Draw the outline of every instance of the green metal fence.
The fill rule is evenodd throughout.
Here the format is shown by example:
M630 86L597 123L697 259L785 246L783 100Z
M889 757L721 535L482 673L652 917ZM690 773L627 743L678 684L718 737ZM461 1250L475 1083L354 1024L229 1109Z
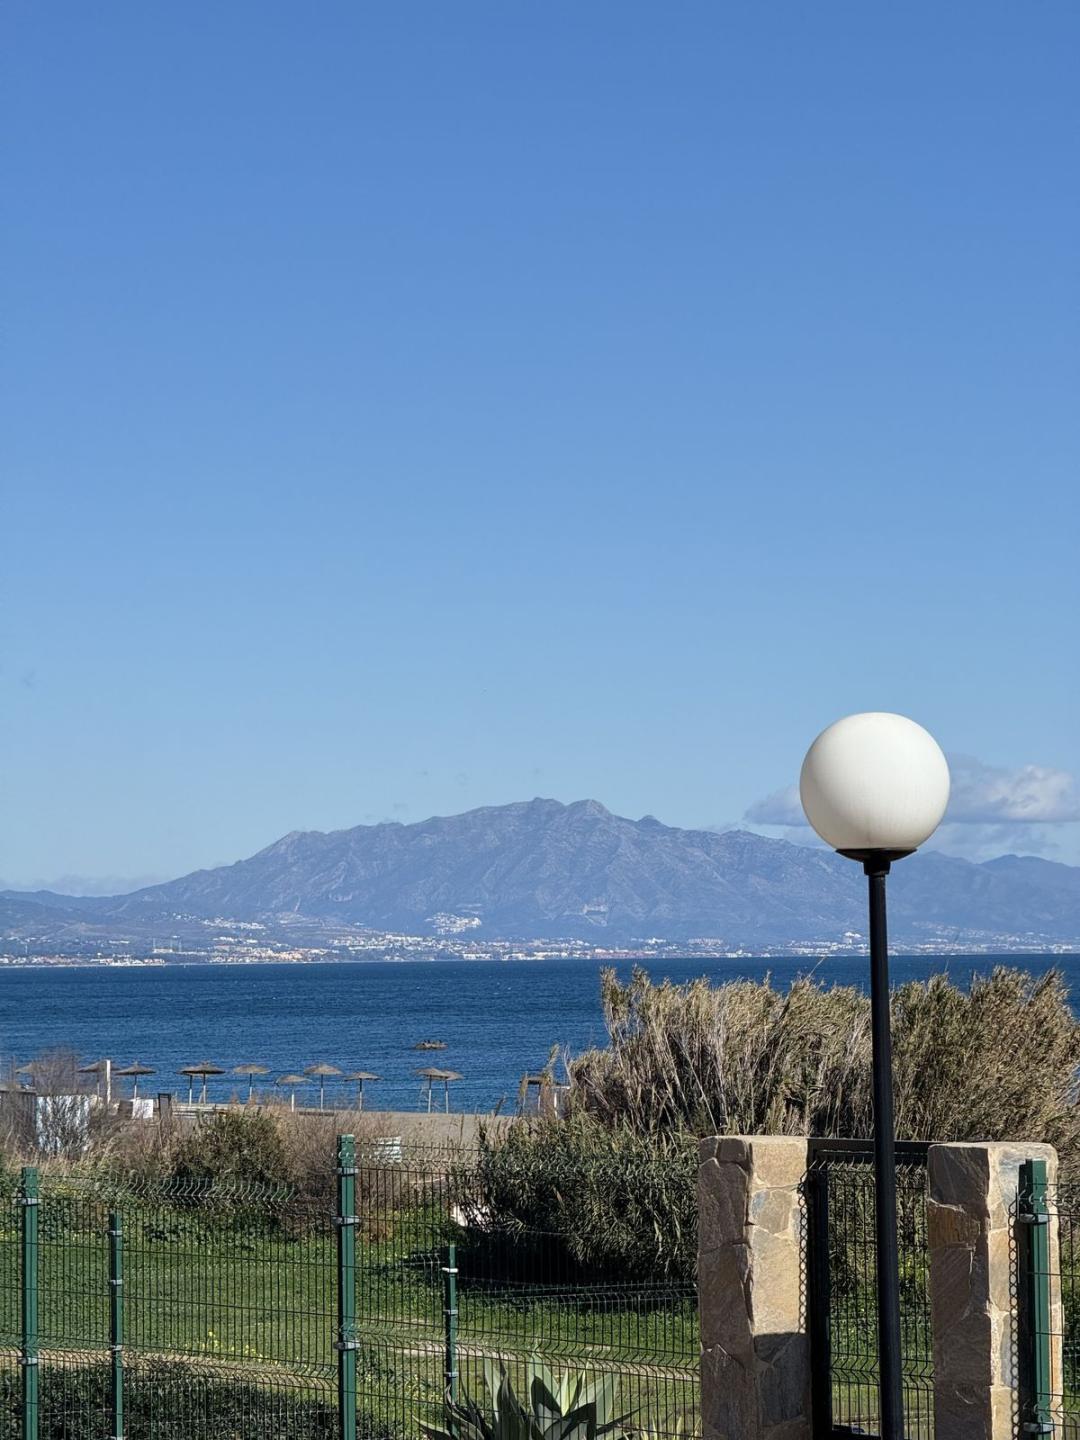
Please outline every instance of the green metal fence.
M399 1157L377 1149L357 1153L345 1137L336 1160L298 1189L183 1182L42 1180L30 1169L0 1192L0 1440L359 1440L402 1440L446 1419L447 1397L482 1393L484 1361L498 1360L519 1383L530 1359L613 1379L628 1434L683 1435L696 1429L698 1342L694 1285L646 1276L592 1274L571 1262L559 1237L486 1215L468 1157L437 1152Z
M813 1140L805 1185L808 1211L807 1260L807 1322L811 1348L813 1425L815 1440L853 1433L879 1434L879 1403L874 1173L871 1143L859 1141ZM898 1141L896 1170L901 1299L901 1349L906 1435L913 1440L932 1440L934 1432L933 1391L934 1382L927 1226L927 1145Z
M1054 1435L1066 1440L1080 1440L1080 1184L1049 1185L1045 1160L1028 1160L1022 1164L1015 1216L1015 1295L1017 1308L1019 1433L1026 1436Z

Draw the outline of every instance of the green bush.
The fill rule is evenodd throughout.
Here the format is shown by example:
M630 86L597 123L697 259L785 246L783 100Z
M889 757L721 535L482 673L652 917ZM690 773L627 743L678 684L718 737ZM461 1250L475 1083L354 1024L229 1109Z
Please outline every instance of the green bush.
M475 1169L470 1172L460 1205L471 1239L469 1248L483 1253L484 1242L512 1243L519 1271L523 1259L533 1270L544 1266L548 1273L535 1278L616 1278L630 1287L646 1278L685 1281L693 1278L696 1256L696 1143L684 1134L641 1136L627 1129L610 1129L581 1113L565 1121L553 1120L515 1127L499 1138L482 1137Z
M153 1435L155 1440L247 1440L256 1434L277 1440L336 1440L338 1429L336 1403L299 1389L273 1388L219 1377L179 1362L157 1362L129 1370L125 1385L125 1429L132 1436ZM40 1440L98 1440L107 1433L110 1393L110 1368L104 1364L61 1368L44 1364L41 1377ZM15 1368L0 1372L0 1435L18 1435L21 1382ZM397 1432L368 1414L358 1417L359 1440L397 1440Z
M475 1202L465 1208L475 1240L499 1231L517 1235L518 1253L527 1253L531 1236L556 1235L569 1261L584 1270L627 1277L690 1278L694 1267L696 1136L708 1134L779 1134L866 1137L872 1133L869 1003L860 991L799 980L786 993L765 982L655 984L639 970L626 985L606 971L601 984L610 1045L572 1062L568 1118L519 1127L481 1147ZM998 968L963 992L942 975L895 990L892 1003L898 1133L913 1140L1046 1140L1058 1148L1066 1171L1080 1163L1080 1107L1075 1102L1080 1036L1061 977ZM861 1253L834 1256L840 1272L865 1263ZM913 1272L908 1281L913 1294L925 1288L925 1277ZM910 1222L916 1228L920 1206L913 1197Z
M221 1182L236 1187L247 1185L278 1188L291 1186L293 1179L288 1154L277 1125L271 1116L260 1110L217 1112L196 1125L178 1144L173 1163L173 1178L179 1181Z

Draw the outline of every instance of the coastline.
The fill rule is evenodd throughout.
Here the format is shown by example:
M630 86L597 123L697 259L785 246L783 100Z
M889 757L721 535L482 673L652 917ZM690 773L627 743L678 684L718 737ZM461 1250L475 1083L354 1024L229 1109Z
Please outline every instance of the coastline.
M470 966L480 964L537 965L549 962L573 961L607 965L631 963L805 961L818 964L831 960L849 961L866 957L866 947L835 948L825 945L792 949L733 950L680 948L544 952L533 954L402 954L394 951L342 956L314 950L305 954L238 956L209 952L185 960L171 955L137 956L72 956L44 955L19 957L0 954L0 973L7 971L75 969L79 970L197 970L209 968L250 969L268 966L289 966L450 965ZM913 960L953 959L963 957L1000 960L1005 963L1031 958L1080 956L1080 942L1055 944L1034 944L1004 948L992 945L913 948L896 947L893 958Z

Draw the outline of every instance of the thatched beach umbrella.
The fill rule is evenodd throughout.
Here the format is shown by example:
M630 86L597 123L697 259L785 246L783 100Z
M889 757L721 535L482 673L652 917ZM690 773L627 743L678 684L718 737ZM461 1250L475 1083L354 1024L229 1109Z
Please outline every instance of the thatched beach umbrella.
M95 1062L79 1067L78 1074L93 1074L100 1077L98 1087L100 1092L103 1084L105 1101L107 1105L111 1104L112 1092L112 1059L105 1058Z
M14 1072L16 1076L23 1076L27 1079L21 1083L21 1088L34 1088L43 1074L42 1067L36 1062L31 1061L17 1068Z
M281 1087L289 1086L291 1090L290 1103L291 1109L295 1110L296 1098L296 1087L308 1083L307 1078L303 1075L290 1073L279 1077L275 1083Z
M340 1069L330 1064L322 1063L305 1067L305 1074L318 1078L320 1090L319 1095L319 1110L324 1109L324 1101L325 1081L327 1076L340 1076L342 1073Z
M365 1081L376 1081L382 1078L373 1072L357 1071L343 1076L344 1080L348 1082L355 1082L357 1086L356 1101L356 1107L358 1111L362 1111L363 1105L363 1086Z
M253 1095L254 1077L269 1074L268 1068L257 1064L244 1064L233 1067L232 1074L247 1076L249 1084L247 1103L252 1104Z
M131 1077L133 1081L133 1087L132 1098L137 1100L138 1096L139 1077L156 1074L156 1070L151 1067L145 1066L136 1061L129 1066L116 1068L112 1073L118 1077Z
M415 1071L418 1075L427 1080L427 1109L430 1114L432 1110L432 1096L433 1084L437 1081L441 1081L444 1085L444 1110L449 1113L449 1083L463 1078L459 1073L434 1067L427 1067Z
M201 1089L200 1103L206 1103L207 1097L207 1077L212 1076L218 1076L226 1073L224 1068L207 1061L180 1068L179 1073L187 1075L189 1079L189 1089L188 1104L192 1103L193 1085L195 1077L200 1077L202 1082Z

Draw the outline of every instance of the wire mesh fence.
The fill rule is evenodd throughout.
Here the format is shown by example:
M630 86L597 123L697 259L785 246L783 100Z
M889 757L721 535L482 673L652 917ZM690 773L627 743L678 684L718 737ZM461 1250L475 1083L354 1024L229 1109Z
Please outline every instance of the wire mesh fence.
M530 1361L538 1358L557 1376L578 1371L588 1382L610 1382L628 1433L677 1434L696 1427L698 1338L695 1285L662 1276L607 1275L574 1262L561 1235L507 1220L489 1211L468 1163L431 1155L392 1167L360 1161L357 1187L361 1245L358 1263L359 1328L364 1341L359 1381L362 1400L401 1427L409 1414L438 1425L447 1392L480 1400L486 1392L485 1362L503 1366L517 1390L523 1394Z
M0 1437L8 1440L305 1440L400 1440L420 1436L422 1424L448 1428L447 1400L485 1399L485 1366L502 1367L520 1391L537 1360L558 1377L569 1370L609 1382L624 1435L684 1435L696 1428L698 1340L694 1285L660 1276L595 1274L571 1259L560 1235L501 1220L478 1193L472 1157L458 1152L381 1153L377 1147L290 1188L198 1182L43 1179L39 1204L27 1206L27 1180L0 1193Z
M815 1434L826 1435L838 1431L880 1433L874 1169L870 1150L855 1143L815 1142L806 1184L809 1213L809 1238L807 1304L814 1372ZM926 1146L899 1145L896 1170L901 1312L901 1355L906 1436L914 1440L934 1440L933 1390L934 1380L927 1226L927 1183Z

